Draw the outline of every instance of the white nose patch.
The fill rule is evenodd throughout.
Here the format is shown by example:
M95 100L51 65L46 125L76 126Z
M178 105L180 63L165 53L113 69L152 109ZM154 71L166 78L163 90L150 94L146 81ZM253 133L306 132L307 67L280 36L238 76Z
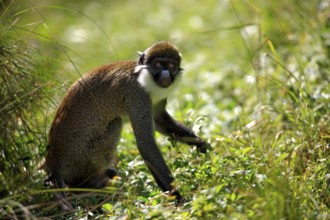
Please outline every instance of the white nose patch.
M161 77L165 78L169 78L170 76L170 74L168 70L163 70L161 73Z

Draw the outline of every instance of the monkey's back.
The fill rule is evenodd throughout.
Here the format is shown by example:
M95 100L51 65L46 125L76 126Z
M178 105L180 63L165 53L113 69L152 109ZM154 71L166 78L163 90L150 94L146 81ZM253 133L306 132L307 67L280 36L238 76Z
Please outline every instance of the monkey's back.
M103 66L93 70L74 83L64 98L57 112L49 133L49 145L46 160L47 171L51 174L54 172L62 178L70 186L78 185L80 181L93 178L100 175L114 162L115 156L115 146L119 140L122 125L121 118L125 116L127 111L126 102L127 93L130 92L130 88L135 88L137 74L133 73L136 66L136 61L123 61Z

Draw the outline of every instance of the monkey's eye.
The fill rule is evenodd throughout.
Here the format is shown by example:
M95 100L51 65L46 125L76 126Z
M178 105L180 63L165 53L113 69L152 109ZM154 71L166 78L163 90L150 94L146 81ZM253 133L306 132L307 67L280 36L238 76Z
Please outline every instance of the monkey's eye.
M161 62L155 62L155 64L154 64L156 68L161 68L162 66Z
M169 62L167 65L170 70L175 71L177 70L177 66L176 63L172 62Z

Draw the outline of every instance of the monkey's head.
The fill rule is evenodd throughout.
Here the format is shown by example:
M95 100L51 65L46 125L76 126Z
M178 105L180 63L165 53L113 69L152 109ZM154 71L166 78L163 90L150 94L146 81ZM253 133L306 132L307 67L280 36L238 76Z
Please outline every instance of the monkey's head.
M183 70L180 66L181 60L181 55L178 50L175 46L165 41L161 41L154 44L143 52L139 52L138 65L142 65L146 67L151 75L158 86L162 88L166 88L173 84L176 77Z

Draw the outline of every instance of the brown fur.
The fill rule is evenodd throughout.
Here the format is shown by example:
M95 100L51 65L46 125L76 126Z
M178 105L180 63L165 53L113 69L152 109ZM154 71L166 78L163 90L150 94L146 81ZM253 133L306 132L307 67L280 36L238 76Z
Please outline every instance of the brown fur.
M115 166L115 148L119 139L122 126L121 119L128 110L127 104L127 97L132 96L132 93L144 93L143 89L137 84L137 74L132 73L136 65L136 61L129 61L125 62L119 62L98 68L88 73L75 83L64 98L57 112L49 133L49 147L46 159L46 165L49 172L55 172L63 178L64 182L70 186L77 186L100 187L95 180L103 177L106 168ZM132 88L136 88L135 92Z

